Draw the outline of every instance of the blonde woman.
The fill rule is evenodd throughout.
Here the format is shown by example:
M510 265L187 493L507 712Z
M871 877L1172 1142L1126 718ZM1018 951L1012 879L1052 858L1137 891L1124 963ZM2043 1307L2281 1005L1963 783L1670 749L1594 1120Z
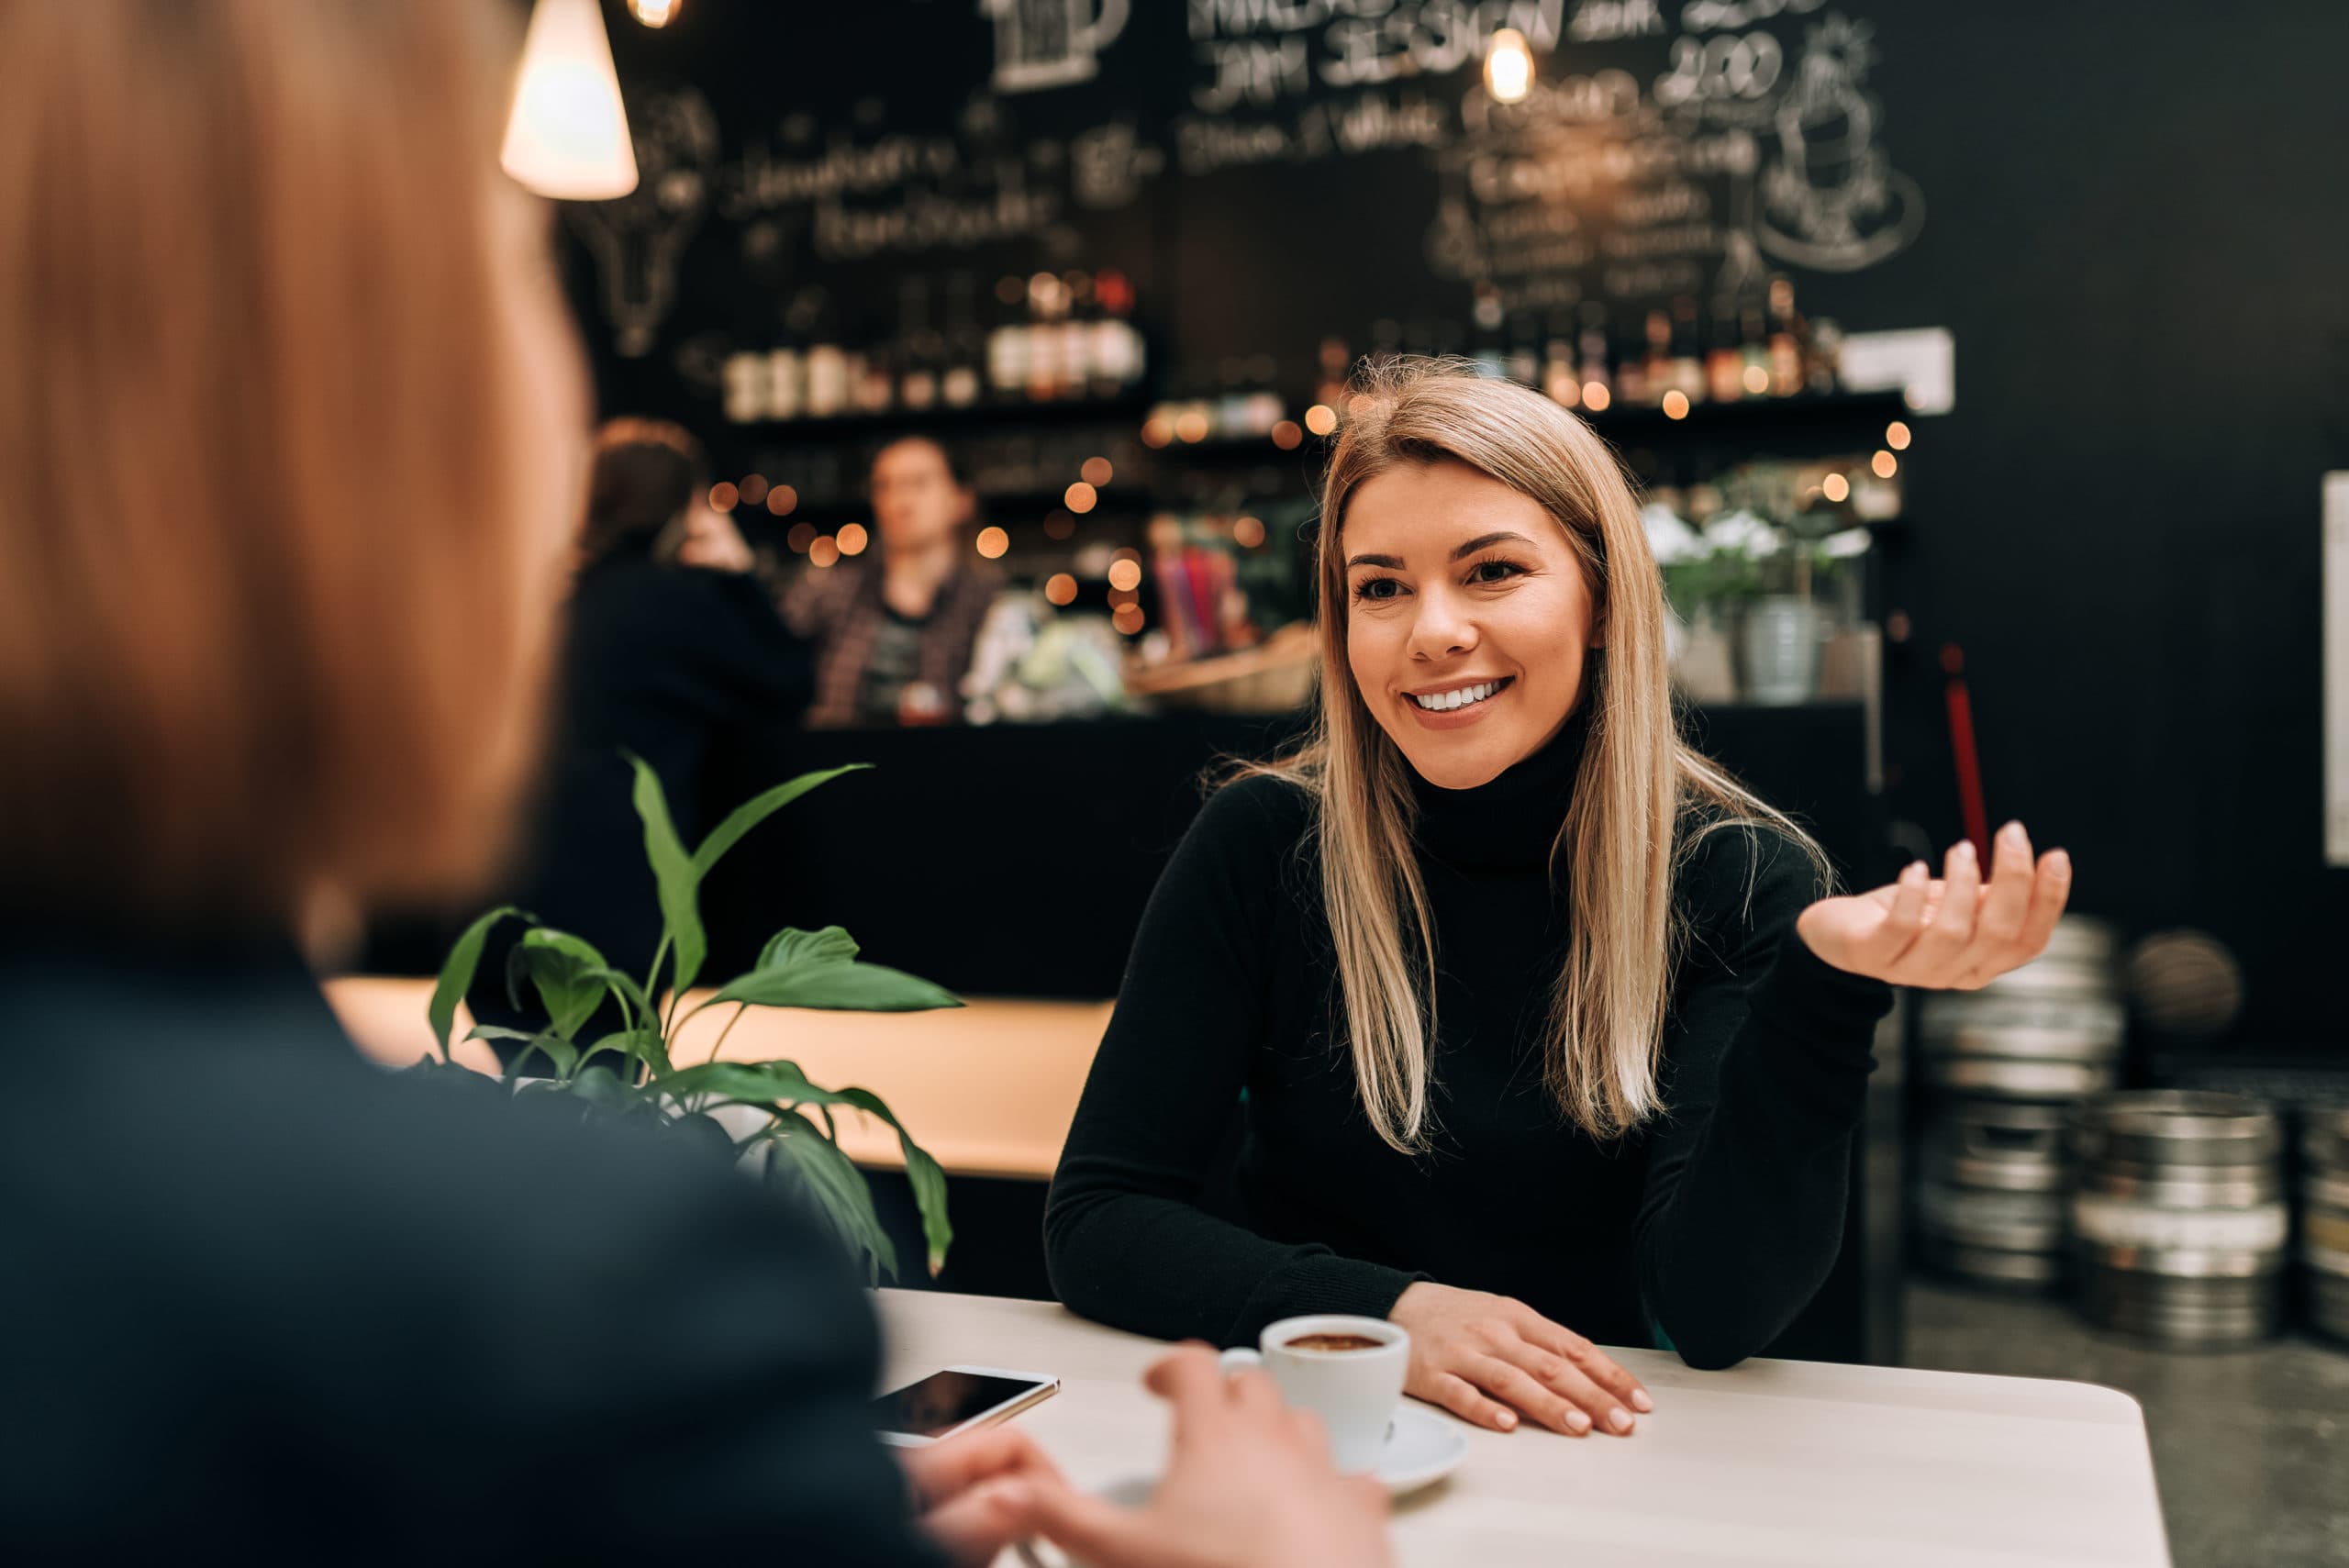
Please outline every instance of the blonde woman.
M1374 368L1331 457L1323 492L1320 725L1303 751L1221 789L1177 851L1153 896L1055 1180L1046 1226L1054 1287L1077 1312L1150 1333L1240 1343L1284 1315L1336 1310L1393 1318L1413 1333L1408 1392L1502 1431L1527 1417L1563 1432L1631 1434L1650 1396L1594 1343L1670 1343L1694 1367L1721 1368L1762 1350L1811 1297L1836 1256L1874 1029L1895 985L1972 988L2038 953L2066 900L2071 870L2062 851L2036 859L2020 824L2001 830L1987 876L1967 844L1868 895L1828 897L1821 855L1797 827L1680 741L1668 696L1661 586L1622 471L1585 425L1532 391L1440 362L1407 361ZM1244 1115L1235 1220L1207 1212L1202 1189L1237 1102Z

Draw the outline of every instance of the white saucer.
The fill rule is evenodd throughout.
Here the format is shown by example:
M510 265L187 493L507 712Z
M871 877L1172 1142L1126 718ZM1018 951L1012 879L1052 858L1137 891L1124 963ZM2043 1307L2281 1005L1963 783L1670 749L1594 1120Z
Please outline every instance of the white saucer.
M1469 1446L1464 1429L1408 1400L1398 1403L1392 1416L1387 1438L1372 1473L1392 1496L1398 1496L1425 1487L1453 1473L1466 1458ZM1155 1476L1132 1476L1097 1489L1097 1496L1122 1507L1138 1507L1147 1504L1156 1485Z

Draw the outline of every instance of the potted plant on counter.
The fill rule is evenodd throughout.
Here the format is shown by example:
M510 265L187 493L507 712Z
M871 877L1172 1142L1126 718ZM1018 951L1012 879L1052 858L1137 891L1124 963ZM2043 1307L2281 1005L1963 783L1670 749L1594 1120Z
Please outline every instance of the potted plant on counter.
M825 1088L811 1082L792 1061L720 1061L725 1034L751 1006L858 1011L908 1011L961 1006L955 996L928 981L858 959L859 947L841 928L780 930L766 944L754 968L689 1001L709 951L698 895L707 873L741 838L782 806L861 764L803 775L767 791L733 811L689 852L675 831L657 774L633 755L634 795L662 917L663 936L641 981L621 971L583 938L547 927L510 906L493 909L473 922L451 948L428 1009L440 1058L426 1057L419 1069L479 1076L452 1059L450 1040L459 1002L472 986L491 929L509 917L529 927L509 956L509 987L528 980L548 1018L536 1031L478 1026L464 1038L498 1041L508 1049L503 1081L509 1094L567 1095L586 1118L640 1119L692 1138L806 1202L863 1263L870 1281L899 1272L893 1242L878 1220L864 1175L839 1147L836 1116L843 1109L877 1118L896 1130L922 1225L930 1273L940 1271L952 1240L943 1173L876 1095L860 1087ZM707 1061L679 1064L672 1052L684 1024L703 1010L734 1007ZM580 1034L609 1004L621 1026L584 1040ZM544 1076L523 1075L531 1062L543 1063Z

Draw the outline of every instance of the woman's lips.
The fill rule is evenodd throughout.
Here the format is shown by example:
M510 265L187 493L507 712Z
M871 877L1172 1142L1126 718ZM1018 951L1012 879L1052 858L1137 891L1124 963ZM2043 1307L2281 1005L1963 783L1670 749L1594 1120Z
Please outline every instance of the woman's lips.
M1423 708L1409 694L1398 694L1397 699L1423 728L1433 730L1449 730L1465 728L1481 720L1495 705L1504 700L1515 690L1515 677L1504 677L1497 691L1486 698L1457 707L1439 711Z

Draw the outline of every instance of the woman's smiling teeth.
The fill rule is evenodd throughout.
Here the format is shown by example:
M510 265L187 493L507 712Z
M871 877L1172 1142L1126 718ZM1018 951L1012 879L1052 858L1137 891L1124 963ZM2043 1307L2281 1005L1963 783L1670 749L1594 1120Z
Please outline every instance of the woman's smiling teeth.
M1432 711L1443 711L1461 707L1487 699L1506 688L1513 678L1506 678L1497 681L1472 684L1433 694L1409 694L1411 700L1423 709Z

